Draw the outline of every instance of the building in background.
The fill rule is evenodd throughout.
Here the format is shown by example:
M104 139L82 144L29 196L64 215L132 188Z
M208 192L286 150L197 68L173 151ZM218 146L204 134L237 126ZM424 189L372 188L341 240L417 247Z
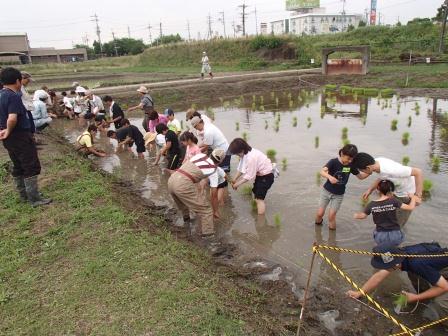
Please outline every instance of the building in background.
M27 33L0 33L0 63L18 63L22 64L35 63L62 63L86 61L87 59L87 51L85 48L67 49L43 48L31 48L28 38Z
M286 0L286 9L292 13L289 17L270 22L270 33L277 35L285 34L306 35L312 35L334 33L347 31L350 26L356 28L363 19L363 15L359 14L346 14L344 8L341 14L330 14L325 12L325 8L320 7L320 0Z

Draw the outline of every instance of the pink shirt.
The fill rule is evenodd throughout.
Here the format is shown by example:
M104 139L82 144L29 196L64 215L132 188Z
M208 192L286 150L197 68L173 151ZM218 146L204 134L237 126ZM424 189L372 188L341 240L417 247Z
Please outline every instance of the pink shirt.
M150 132L156 133L156 131L155 129L158 124L161 123L166 125L168 123L168 119L165 115L159 114L159 118L155 120L150 120L148 124L149 133Z
M238 166L238 171L243 174L243 178L247 180L251 180L258 176L263 176L272 173L272 163L268 157L262 152L256 149L252 148L252 150L242 157Z
M187 146L185 156L185 158L183 162L185 162L189 160L194 156L201 153L201 151L198 145L194 144L195 145Z

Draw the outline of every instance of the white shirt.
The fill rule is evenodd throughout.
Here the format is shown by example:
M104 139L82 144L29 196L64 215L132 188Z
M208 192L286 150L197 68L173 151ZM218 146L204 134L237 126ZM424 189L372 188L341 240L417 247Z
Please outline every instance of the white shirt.
M411 176L412 168L401 164L389 159L380 157L375 159L379 164L380 168L379 178L385 180L389 180L393 182L395 186L395 195L399 197L408 197L409 194L414 194L416 190L415 181L414 176Z
M222 168L218 166L215 172L209 176L210 187L213 188L219 187L217 186L225 181L225 178L226 174Z
M216 178L211 175L217 174L217 168L215 163L206 155L202 153L194 156L190 159L190 162L194 163L202 172L205 176L214 178ZM201 159L203 159L202 161L196 162L194 162ZM214 167L209 167L212 166Z
M73 109L72 99L66 96L62 98L64 99L63 100L64 106L65 106L71 109L72 107Z
M227 152L229 145L229 144L223 133L214 125L210 123L211 124L204 124L203 139L203 143L209 146L214 150L215 149L221 149Z
M207 57L206 55L202 57L202 63L203 65L207 65L209 64L209 60L208 55Z
M33 100L37 100L36 99L32 99L31 95L28 93L24 85L22 85L21 89L22 97L21 95L23 105L25 106L26 110L31 111L35 110L34 109L34 105Z
M101 98L95 95L92 96L92 100L90 100L90 102L92 106L92 113L96 114L100 112L100 111L104 111L104 106L102 101Z
M166 142L165 137L163 134L157 134L156 139L155 141L157 146L161 148L162 147L164 146Z

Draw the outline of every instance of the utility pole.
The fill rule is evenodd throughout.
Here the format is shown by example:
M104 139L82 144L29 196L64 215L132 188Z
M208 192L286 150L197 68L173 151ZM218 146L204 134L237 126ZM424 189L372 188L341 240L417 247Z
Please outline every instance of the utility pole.
M128 38L131 38L131 34L130 27L128 24L127 28L128 32Z
M446 28L448 16L448 0L445 0L444 5L443 3L442 7L444 10L444 12L442 20L442 28L439 45L439 53L443 53L444 51L444 41L446 32Z
M256 6L254 12L255 16L255 20L256 30L256 35L258 35L258 19L257 14L257 10Z
M188 40L190 43L191 39L191 32L190 27L190 23L187 19L187 24L188 36Z
M232 25L234 38L236 38L236 30L235 21L232 21Z
M207 21L208 29L207 38L210 39L213 37L212 28L212 21L210 13L209 14L207 17Z
M242 9L241 17L242 19L242 23L243 35L245 38L246 34L246 16L247 18L246 10L248 6L243 3L243 5L237 6Z
M149 41L151 45L152 43L152 38L151 29L153 28L149 23L147 27L148 28L149 36Z
M218 13L221 14L221 18L219 20L223 25L223 27L224 37L227 38L226 31L225 16L225 15L224 11Z
M116 41L114 32L112 30L112 35L114 43L114 45L115 55L118 56L118 48L116 44Z
M95 12L95 15L91 16L93 18L92 22L93 20L96 24L96 31L98 39L98 41L100 48L100 53L103 53L103 49L102 46L100 33L101 33L99 25L99 22L97 14Z

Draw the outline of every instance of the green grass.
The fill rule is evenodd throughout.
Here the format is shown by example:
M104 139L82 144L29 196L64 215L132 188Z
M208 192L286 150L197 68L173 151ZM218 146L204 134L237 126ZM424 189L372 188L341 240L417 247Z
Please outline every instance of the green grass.
M91 170L88 163L71 154L54 153L46 156L41 154L44 171L43 192L53 198L53 205L36 209L20 203L4 169L0 169L3 191L0 195L0 289L0 334L20 335L51 335L74 334L111 335L238 335L247 334L241 311L237 306L247 303L254 314L258 311L257 303L251 299L251 293L241 295L241 289L231 284L225 275L213 272L212 260L197 248L177 240L163 227L164 219L147 211L126 209L118 201L110 178Z

